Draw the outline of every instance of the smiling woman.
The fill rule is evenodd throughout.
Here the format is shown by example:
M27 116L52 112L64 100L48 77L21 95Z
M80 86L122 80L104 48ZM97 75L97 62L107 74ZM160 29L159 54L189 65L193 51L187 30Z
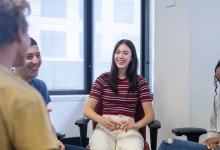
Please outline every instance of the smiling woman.
M131 51L129 47L125 44L123 44L119 46L114 55L115 62L119 70L119 79L123 79L127 76L125 76L125 72L127 69L128 65L132 59L131 58Z
M121 39L123 40L118 41L114 48L112 56L112 63L110 72L104 73L99 76L94 83L91 90L90 95L87 102L85 107L84 114L89 118L98 124L93 132L90 137L89 144L90 142L90 148L98 150L106 149L110 149L115 150L115 149L138 150L143 150L145 145L144 140L142 136L138 130L143 127L150 123L154 118L154 113L152 105L152 101L150 91L148 84L145 79L141 76L137 74L137 66L138 62L135 45L131 41L126 39ZM140 120L136 122L134 118L137 105L140 102L144 111L144 117ZM100 102L102 106L102 116L95 112L94 108ZM145 149L149 149L148 145Z

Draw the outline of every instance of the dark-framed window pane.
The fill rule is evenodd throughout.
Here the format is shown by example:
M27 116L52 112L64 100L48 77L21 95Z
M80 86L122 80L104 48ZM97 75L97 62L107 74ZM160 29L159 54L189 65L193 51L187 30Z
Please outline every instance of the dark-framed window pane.
M84 67L83 46L82 42L83 34L83 20L79 18L83 12L81 9L83 8L82 4L84 4L79 0L45 0L47 1L41 0L32 0L31 6L32 12L30 16L28 16L29 26L29 35L35 39L38 43L42 56L43 61L39 73L39 78L45 81L50 91L77 90L84 90ZM55 8L57 12L52 12Z
M58 58L62 57L65 58L66 54L66 43L65 45L66 39L66 32L62 31L46 31L42 30L41 33L41 49L42 53L41 54L45 57L49 57Z
M100 13L102 18L99 20L95 19L94 26L94 39L93 37L94 43L94 54L93 59L94 67L93 82L101 73L110 71L112 54L115 44L121 39L128 39L132 41L136 47L139 61L140 63L140 58L141 52L140 46L141 34L140 35L141 27L141 16L140 12L141 6L141 0L102 0L101 11ZM100 2L95 0L93 5L94 7L94 11L98 10L96 2ZM98 15L98 13L94 13L94 15ZM129 8L129 13L127 12ZM140 73L140 66L139 71Z
M133 19L138 16L135 16L135 3L134 5L135 1L133 0L114 0L114 21L116 22L120 22L128 24L130 23L133 24L135 20Z
M66 0L41 0L40 6L41 10L40 8L41 12L41 16L48 17L52 17L65 18L66 16L66 7L67 9L66 4L67 6Z
M102 73L110 70L111 60L113 49L117 42L122 39L129 39L135 44L139 61L139 74L143 73L141 59L146 56L141 54L144 47L142 39L144 31L142 31L141 26L146 26L141 15L142 10L142 6L149 2L148 0L72 0L50 0L46 1L40 0L31 0L31 6L32 12L30 16L28 16L29 28L29 33L38 43L42 55L43 63L38 77L46 82L47 85L52 94L88 94L92 83L96 77ZM56 9L56 11L61 11L52 15L52 10L56 8L59 4L61 9ZM148 34L144 36L148 39ZM149 30L147 26L145 30Z

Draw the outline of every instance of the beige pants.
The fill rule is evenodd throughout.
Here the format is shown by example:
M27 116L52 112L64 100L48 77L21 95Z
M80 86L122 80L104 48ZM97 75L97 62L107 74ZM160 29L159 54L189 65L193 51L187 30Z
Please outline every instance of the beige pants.
M90 149L93 150L143 150L144 146L144 141L142 135L137 130L131 129L127 132L123 131L120 129L112 132L108 130L99 124L97 124L96 128L95 128L90 137L89 141ZM125 121L134 121L134 119L133 118L122 115L103 115L103 117L110 118L118 122Z

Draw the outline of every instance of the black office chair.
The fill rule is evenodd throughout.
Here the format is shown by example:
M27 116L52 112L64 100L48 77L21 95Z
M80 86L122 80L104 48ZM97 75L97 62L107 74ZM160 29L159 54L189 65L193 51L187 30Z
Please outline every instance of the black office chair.
M65 136L65 133L56 132L56 135L58 140L62 140Z
M172 131L176 136L180 136L184 135L186 136L188 141L199 142L199 137L202 135L207 133L207 130L202 128L190 127L185 127L181 128L176 128L172 129Z
M80 131L80 143L82 147L86 147L88 143L87 132L87 128L89 120L87 117L84 116L80 118L75 122L75 126L76 125L79 127ZM151 146L151 150L156 150L157 148L157 141L158 129L161 128L161 125L159 121L157 120L155 120L148 125L148 126L150 130L150 138Z
M80 117L75 123L76 126L77 124L80 129L80 138L81 146L86 147L88 143L87 132L87 125L89 121L89 119L85 117ZM150 130L150 136L151 148L152 150L156 150L157 148L157 138L158 130L161 126L160 122L158 120L154 120L153 122L148 125L148 126ZM144 117L144 112L141 104L140 101L137 105L136 112L139 112L135 114L135 121L137 121ZM96 105L95 109L96 113L102 115L102 106L101 108L102 103L100 102ZM146 126L139 130L142 135L144 139L145 140L146 140ZM148 149L148 143L145 141L145 149ZM93 127L94 129L96 124L94 121L93 123Z

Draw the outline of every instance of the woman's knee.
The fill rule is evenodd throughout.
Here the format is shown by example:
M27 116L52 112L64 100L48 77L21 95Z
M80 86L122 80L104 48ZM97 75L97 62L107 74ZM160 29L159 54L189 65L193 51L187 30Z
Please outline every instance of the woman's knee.
M108 134L110 133L105 132L105 130L99 129L95 129L91 135L89 139L89 144L91 149L98 150L110 150L114 149L115 145L114 139L113 139L112 135Z

